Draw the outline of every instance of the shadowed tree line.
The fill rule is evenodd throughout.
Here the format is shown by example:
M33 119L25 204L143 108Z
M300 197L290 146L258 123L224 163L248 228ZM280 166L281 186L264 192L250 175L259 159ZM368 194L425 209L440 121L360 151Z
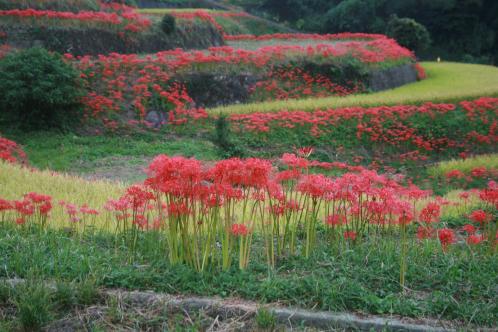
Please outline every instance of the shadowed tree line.
M438 57L448 60L483 63L497 63L498 59L498 1L493 0L333 0L232 0L232 2L242 5L251 11L258 12L303 31L325 33L348 32L367 32L387 34L397 39L402 44L415 50L420 58L431 59Z

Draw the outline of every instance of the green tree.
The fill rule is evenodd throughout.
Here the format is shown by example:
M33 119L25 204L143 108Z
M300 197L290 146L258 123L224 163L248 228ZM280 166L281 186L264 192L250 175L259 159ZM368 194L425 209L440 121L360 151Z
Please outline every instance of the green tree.
M364 0L344 0L336 6L329 10L326 15L325 24L324 28L330 32L365 32L370 30L376 20L376 7L374 1Z
M388 22L386 34L390 37L394 38L401 45L417 53L426 50L430 46L431 40L430 35L426 27L410 18L399 18L394 14Z
M10 126L18 126L23 129L34 130L52 128L65 128L79 122L81 114L80 100L82 93L79 87L77 71L70 65L64 62L60 55L51 53L42 48L33 48L11 54L0 60L0 92L0 105L2 109L0 116L3 120L8 122Z

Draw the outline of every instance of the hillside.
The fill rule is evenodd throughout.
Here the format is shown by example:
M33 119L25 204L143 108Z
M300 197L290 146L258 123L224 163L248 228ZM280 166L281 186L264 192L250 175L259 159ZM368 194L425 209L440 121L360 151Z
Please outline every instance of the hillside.
M335 15L335 7L358 10L355 15L339 15L340 21L371 20L371 0L335 0L330 14L331 1L266 0L293 17L284 25L272 21L267 8L252 8L261 18L242 10L264 0L217 1L205 0L42 0L0 0L0 283L0 331L384 331L495 330L497 321L498 247L498 67L445 61L422 61L404 39L347 28L331 33L298 33L285 26L301 29L310 23L314 6L322 5L324 18ZM420 28L417 24L399 18L397 22ZM455 18L451 26L468 26Z

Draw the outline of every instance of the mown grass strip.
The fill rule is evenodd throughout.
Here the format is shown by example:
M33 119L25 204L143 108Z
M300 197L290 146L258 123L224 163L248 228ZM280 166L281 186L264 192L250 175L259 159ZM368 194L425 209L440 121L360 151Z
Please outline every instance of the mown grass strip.
M377 93L355 95L344 97L331 97L316 99L306 99L234 105L213 108L208 110L211 114L230 114L239 113L272 112L283 110L299 110L312 111L318 108L334 108L360 106L367 107L386 105L409 104L417 104L429 101L434 102L455 102L467 99L473 99L483 96L498 96L498 67L480 65L453 63L422 62L422 65L425 69L428 76L426 80L406 85L398 88Z

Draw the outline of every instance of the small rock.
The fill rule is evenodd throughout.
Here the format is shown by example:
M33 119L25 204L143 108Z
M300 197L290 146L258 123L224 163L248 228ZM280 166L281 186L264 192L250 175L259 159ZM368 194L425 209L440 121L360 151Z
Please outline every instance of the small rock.
M153 128L159 128L163 125L167 123L167 118L164 112L154 110L149 112L148 113L145 118L145 121L151 123Z

